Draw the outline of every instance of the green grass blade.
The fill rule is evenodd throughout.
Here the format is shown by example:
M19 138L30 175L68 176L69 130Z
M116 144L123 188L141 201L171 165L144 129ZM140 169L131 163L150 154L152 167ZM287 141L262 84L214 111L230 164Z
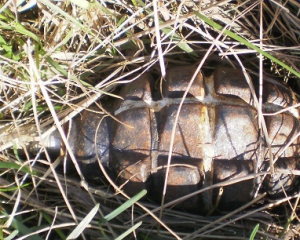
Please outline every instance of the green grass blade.
M87 226L92 220L97 213L100 205L98 204L96 204L96 205L88 214L76 227L67 238L67 240L70 239L77 239L80 235L85 229Z
M67 71L62 68L59 64L50 57L48 57L50 56L46 57L47 62L55 69L65 76L67 76Z
M41 212L42 215L49 225L51 225L53 220L49 217L49 215L44 212ZM61 239L66 239L66 237L62 230L58 229L54 229L54 230L58 235Z
M194 57L199 57L195 51L189 46L189 44L184 41L180 35L175 32L170 36L171 41L178 42L177 46L187 53ZM163 28L162 31L163 32L167 35L169 35L171 31L174 31L170 28Z
M27 30L24 26L19 23L15 23L17 24L13 27L15 27L15 31L16 31L22 34L23 35L27 36L39 43L40 43L40 40L38 36L31 32Z
M136 224L122 234L118 237L114 240L121 240L123 239L138 228L142 223L142 221L140 221L140 222Z
M0 22L0 29L15 31L21 34L31 38L35 40L36 42L40 42L39 38L33 33L24 28L21 24L17 23L10 23L10 25L5 23L1 21Z
M16 239L17 234L18 236L18 232L19 231L15 230L13 231L12 231L8 237L4 238L0 238L1 239L7 240L11 240Z
M26 183L24 184L23 184L19 187L15 186L17 187L12 187L0 188L0 192L9 192L14 191L20 188L24 188L30 185L33 185L30 183Z
M137 7L137 3L136 0L131 0L131 1L135 7Z
M127 17L125 16L124 16L118 21L116 26L118 27L125 21Z
M21 167L20 165L15 163L9 162L4 162L0 161L0 169L15 169L19 171L21 171L25 173L27 173L31 175L33 174L35 175L38 173L34 172L31 172L29 168L26 166Z
M7 43L1 35L0 36L0 47L2 47L7 53L12 54L12 47L7 44Z
M3 4L0 4L0 8L3 10L0 15L0 19L6 20L7 22L12 21L16 20L15 19L15 16L8 8L2 9L3 8ZM3 12L4 14L4 15L2 14Z
M249 240L254 240L255 237L259 229L259 224L256 224L256 225L251 234Z
M279 233L279 238L282 238L285 233L286 233L289 228L291 224L294 219L294 216L292 216L288 218L286 223L283 228L280 234Z
M16 219L15 218L12 222L11 226L15 229L18 230L19 234L19 236L22 236L30 234L32 231L32 230L23 224L21 220ZM34 235L30 236L30 239L35 240L44 240L38 235Z
M300 73L296 71L287 65L268 53L262 50L261 49L245 39L237 35L229 30L225 29L224 31L224 35L225 34L241 43L254 50L266 57L275 62L298 77L300 78ZM194 12L197 17L204 21L215 29L221 31L223 31L224 28L222 26L215 22L209 19L205 16L201 14L198 12Z
M145 190L143 190L137 194L123 204L112 212L104 217L104 221L101 222L107 221L109 221L111 220L130 207L136 202L142 198L142 197L146 195L147 191Z

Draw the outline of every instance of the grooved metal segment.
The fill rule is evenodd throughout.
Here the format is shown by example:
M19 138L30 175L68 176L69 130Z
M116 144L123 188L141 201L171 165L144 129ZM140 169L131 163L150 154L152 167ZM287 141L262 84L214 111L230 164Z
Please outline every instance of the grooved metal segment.
M228 70L223 68L219 68L215 73L214 81L214 85L216 94L223 95L227 95L233 97L238 97L245 101L246 103L251 104L252 96L250 89L247 82L243 79L245 79L244 74L242 71L238 71L233 69L229 72Z
M269 157L268 150L264 142L264 136L259 136L257 112L252 103L252 94L242 72L234 69L219 67L210 77L204 77L201 73L197 73L181 109L176 126L167 190L166 200L170 201L213 184L246 176L254 172L254 166L260 154L257 147L262 146L263 163L258 166L258 171L269 169ZM103 122L96 136L110 150L109 154L103 155L104 150L98 150L104 162L109 162L110 169L114 171L118 182L128 194L133 195L145 188L149 191L148 196L157 201L161 199L167 165L168 154L171 142L173 129L180 102L195 72L195 68L191 67L170 68L162 86L162 93L160 93L159 84L151 74L144 74L135 81L124 86L119 93L124 100L115 100L114 106L110 110L119 121L110 119ZM207 191L177 205L187 210L198 210L203 213L209 212L212 208L217 207L225 209L235 208L246 203L252 199L257 186L255 179L224 187L220 202L217 201L219 189ZM265 117L272 152L276 157L283 148L299 131L298 110ZM297 103L294 93L287 87L275 81L275 85L270 83L265 83L263 112L275 112L286 106L290 106ZM270 196L275 196L283 192L281 185L287 190L291 190L297 182L294 176L287 174L277 174L265 178L261 191L267 191ZM287 147L275 165L275 170L286 169L294 170L299 168L299 140ZM77 151L77 156L83 159L94 153L87 145L87 139L77 139L71 144L85 148ZM92 135L94 126L92 121L87 121L83 125ZM80 133L80 119L76 124L75 134ZM87 115L86 118L96 119L97 115ZM254 81L254 85L257 90L257 85ZM111 135L106 138L102 135Z
M87 178L92 179L99 179L99 170L98 157L106 168L109 166L110 154L110 139L109 122L107 117L104 117L104 114L96 113L92 111L87 110L82 112L78 117L71 122L70 127L70 135L68 138L69 143L78 162L82 166L82 171Z
M257 124L256 113L254 109L250 107L247 108L238 106L226 105L219 105L215 107L215 119L214 139L215 159L227 159L248 160L253 159L258 146L258 128Z

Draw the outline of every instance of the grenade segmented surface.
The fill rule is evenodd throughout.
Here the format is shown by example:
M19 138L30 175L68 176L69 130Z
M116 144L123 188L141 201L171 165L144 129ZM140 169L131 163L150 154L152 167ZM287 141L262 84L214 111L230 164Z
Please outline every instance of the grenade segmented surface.
M196 191L227 180L237 180L250 174L269 170L270 151L275 160L275 175L239 182L221 188L214 188L196 195L178 204L178 208L206 213L212 209L231 210L249 202L259 187L259 192L267 192L270 197L277 197L285 191L292 191L297 183L296 176L287 172L281 174L279 170L295 170L299 168L299 139L286 146L299 131L298 111L294 110L262 118L268 134L270 149L266 143L265 136L259 135L258 118L250 89L242 71L219 66L211 76L205 78L200 72L196 77L182 106L176 126L172 156L167 183L166 203ZM119 93L125 100L116 100L110 111L119 121L87 110L74 120L70 142L76 156L87 178L92 179L100 176L101 172L97 162L97 156L105 166L112 171L117 183L129 194L133 195L144 189L148 189L148 197L160 202L164 183L173 128L180 101L195 71L194 67L170 68L161 88L150 73L145 74L135 81L124 86ZM272 113L297 103L294 93L286 86L275 81L264 83L263 104L262 112ZM254 84L254 90L259 88Z

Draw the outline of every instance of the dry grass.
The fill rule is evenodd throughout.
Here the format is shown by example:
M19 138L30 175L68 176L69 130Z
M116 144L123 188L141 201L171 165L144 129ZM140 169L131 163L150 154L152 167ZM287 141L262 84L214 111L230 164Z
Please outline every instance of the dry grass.
M281 199L271 204L260 205L245 212L241 210L222 217L204 217L166 209L162 218L158 219L160 207L147 203L142 203L143 208L135 205L110 221L103 221L104 217L126 201L123 196L117 195L104 182L95 189L87 186L83 179L64 175L60 160L52 161L49 156L32 158L25 150L25 160L21 160L17 148L21 148L34 138L38 142L57 127L62 132L62 125L99 99L108 94L112 95L115 87L136 79L136 75L155 68L164 76L167 67L182 64L198 64L204 69L211 69L213 64L224 62L238 68L242 68L261 78L263 73L273 78L280 78L289 83L295 90L299 89L299 78L275 62L246 47L240 42L226 36L223 31L217 31L197 16L194 11L198 12L260 48L300 74L299 4L296 0L284 1L190 1L138 1L94 1L90 3L80 0L51 2L47 0L41 0L35 5L18 5L12 1L2 1L0 8L0 101L0 143L0 166L2 170L0 174L0 225L0 239L65 239L82 219L91 220L84 227L81 239L114 239L142 220L142 225L129 235L133 239L248 239L258 222L260 227L256 235L256 239L299 239L299 228L297 212L297 197ZM98 202L101 208L94 210L95 217L85 218ZM285 206L272 212L275 205ZM28 124L35 127L28 128Z

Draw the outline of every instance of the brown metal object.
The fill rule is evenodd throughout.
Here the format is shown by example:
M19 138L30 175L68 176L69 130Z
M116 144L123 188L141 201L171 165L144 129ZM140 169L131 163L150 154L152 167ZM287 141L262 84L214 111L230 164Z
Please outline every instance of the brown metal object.
M297 183L297 178L291 174L279 173L262 178L238 182L240 178L256 172L269 170L269 151L263 137L259 135L257 112L254 106L251 92L242 71L220 67L208 78L199 73L194 81L180 112L176 128L169 175L167 181L167 190L166 201L171 201L203 188L229 180L237 180L235 184L224 187L220 200L218 201L219 188L211 189L197 195L177 205L182 209L208 213L213 206L223 210L234 209L250 201L260 185L259 192L267 192L269 196L276 197L286 191L291 191ZM168 70L168 74L163 84L162 94L150 74L143 75L138 80L124 86L119 93L125 100L117 100L109 110L120 122L116 121L109 117L103 118L103 115L86 110L74 120L71 129L70 143L87 179L93 179L102 175L97 161L97 157L112 174L128 194L133 195L143 189L148 189L148 197L160 202L164 183L172 132L180 101L195 71L194 67L181 67ZM264 117L273 155L275 158L286 145L300 130L297 110ZM275 81L265 84L263 112L274 112L297 103L294 93L287 87ZM288 146L275 163L275 170L299 170L299 139Z

